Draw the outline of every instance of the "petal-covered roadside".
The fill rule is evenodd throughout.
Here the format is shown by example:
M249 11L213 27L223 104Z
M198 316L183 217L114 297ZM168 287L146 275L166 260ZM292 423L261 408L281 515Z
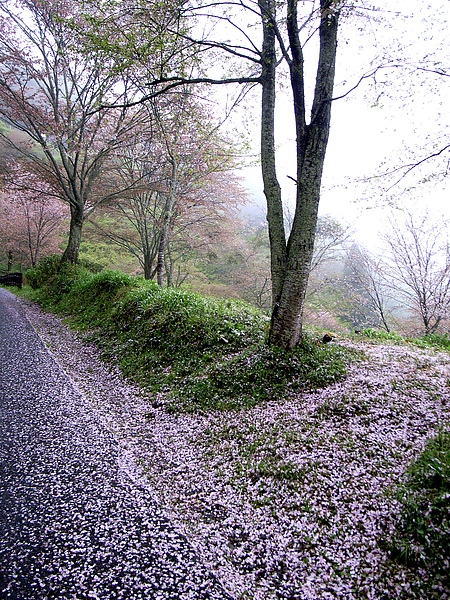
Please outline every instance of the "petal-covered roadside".
M431 579L429 570L411 570L390 560L381 542L394 527L399 507L392 493L410 461L419 454L427 439L450 422L449 386L450 355L395 345L355 344L364 354L351 366L347 380L326 389L293 396L282 402L266 404L246 411L206 413L199 415L168 415L160 402L123 380L118 371L100 362L96 348L87 345L58 318L23 300L30 319L50 349L127 451L130 473L137 477L144 471L167 514L189 538L207 564L236 598L269 599L395 599L450 598L450 591Z

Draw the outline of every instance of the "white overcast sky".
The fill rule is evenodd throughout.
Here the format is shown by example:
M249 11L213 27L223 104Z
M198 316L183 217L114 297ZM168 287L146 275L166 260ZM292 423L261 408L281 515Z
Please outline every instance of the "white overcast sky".
M377 73L376 84L370 79L344 100L336 101L333 106L331 131L326 160L320 214L329 214L345 223L350 223L358 232L357 238L370 246L376 245L378 233L391 206L406 204L420 210L427 207L450 218L449 177L418 186L419 177L436 173L450 158L450 150L438 161L425 164L422 171L416 170L387 193L382 189L390 186L386 180L357 181L367 177L372 177L392 168L421 158L450 142L450 78L401 67ZM387 8L379 22L354 20L350 23L342 23L339 44L335 96L347 89L372 67L386 61L387 57L416 64L426 59L450 71L450 0L383 0L366 3ZM284 200L293 199L296 190L286 175L295 176L295 153L291 101L287 91L277 95L278 111L277 137L279 178L284 192ZM247 183L264 206L264 200L259 172L256 168L247 173ZM401 18L395 15L394 10L402 12Z

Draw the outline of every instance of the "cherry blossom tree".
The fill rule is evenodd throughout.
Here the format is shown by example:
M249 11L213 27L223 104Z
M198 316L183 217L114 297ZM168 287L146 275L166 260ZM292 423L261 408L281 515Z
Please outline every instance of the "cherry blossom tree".
M142 126L142 111L125 107L132 99L127 74L115 58L107 55L100 49L84 54L80 52L76 33L69 24L69 19L78 19L77 4L53 0L19 0L15 2L7 0L0 6L0 117L10 126L26 134L26 141L17 142L4 129L0 129L0 136L22 156L38 167L42 175L58 193L60 199L70 206L70 228L68 242L62 261L77 262L83 223L96 206L118 190L107 189L99 183L106 161L114 150L127 143L127 137L138 122ZM122 108L107 110L101 106L112 101L123 104Z
M162 286L165 256L170 230L174 228L174 223L178 216L202 212L200 208L218 211L216 206L227 207L231 211L238 198L236 182L232 183L232 177L228 174L229 186L229 195L219 193L219 173L229 172L234 166L229 144L218 135L218 127L214 122L191 97L191 89L185 88L177 91L175 98L165 95L164 102L151 101L151 111L156 127L159 140L158 154L163 156L163 174L158 192L163 201L156 267L157 281Z
M390 333L392 320L391 316L392 309L395 305L393 292L389 276L386 262L382 257L372 255L368 250L354 243L347 253L347 258L344 271L343 287L346 298L346 303L349 307L346 317L355 327L380 326Z
M267 207L271 259L272 315L268 343L289 349L301 340L304 305L313 254L322 176L331 120L331 105L337 98L333 93L337 52L338 31L344 16L373 10L362 3L344 0L315 0L301 3L297 0L262 0L250 5L234 1L206 3L201 0L186 4L169 1L157 4L142 2L95 2L87 0L83 3L86 17L76 32L82 32L85 56L101 48L104 55L121 59L126 73L136 63L143 68L133 80L143 92L133 100L115 101L105 96L101 101L102 109L146 102L186 84L237 84L249 87L259 85L261 90L261 163ZM276 169L275 116L275 100L280 78L290 86L296 137L296 175L292 178L296 185L296 205L292 228L289 233L285 231L281 188ZM339 97L347 95L365 79L374 76L382 66L376 65L364 74Z
M163 285L165 276L168 284L172 281L173 266L187 251L207 246L212 240L225 235L228 221L234 218L237 205L245 202L244 194L231 170L236 166L229 142L219 135L217 123L198 102L188 88L152 100L147 106L152 123L151 138L137 132L134 144L115 157L110 173L126 191L105 207L105 212L116 217L114 228L104 229L98 220L94 222L100 235L108 237L135 255L140 261L147 279L156 276L159 284Z
M16 165L7 171L6 183L0 198L0 209L2 217L0 221L0 238L4 247L29 265L35 266L42 255L58 252L58 246L62 239L61 234L65 224L69 217L67 207L60 201L52 188L44 181L40 180L38 176Z

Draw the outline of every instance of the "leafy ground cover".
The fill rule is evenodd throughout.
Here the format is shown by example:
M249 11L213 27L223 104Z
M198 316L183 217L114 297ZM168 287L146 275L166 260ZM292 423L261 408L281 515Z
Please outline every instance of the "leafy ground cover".
M392 538L386 541L386 546L392 559L402 563L413 569L429 569L438 574L445 588L450 589L450 430L441 429L426 445L422 454L408 466L404 481L396 494L402 506L401 514Z
M25 274L35 291L35 297L43 306L70 316L72 322L80 327L94 329L90 335L107 359L116 361L125 375L146 386L171 412L239 408L282 397L305 387L321 387L344 378L351 352L344 348L308 338L291 353L265 346L268 322L267 315L242 302L207 298L194 293L162 288L154 283L116 271L91 272L85 267L68 265L58 270L58 263L52 257Z

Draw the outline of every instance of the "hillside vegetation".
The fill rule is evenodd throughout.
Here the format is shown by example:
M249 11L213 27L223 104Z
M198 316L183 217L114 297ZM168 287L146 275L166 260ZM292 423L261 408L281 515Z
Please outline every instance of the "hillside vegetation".
M448 337L438 336L406 341L401 336L369 330L324 345L321 332L309 333L300 347L290 354L266 346L267 316L242 302L206 298L196 294L163 288L113 270L94 274L84 267L68 266L57 272L56 260L49 259L26 274L33 291L27 294L47 309L59 312L100 348L102 356L118 364L125 375L140 384L144 400L138 423L143 449L151 438L156 449L140 450L142 464L160 498L192 539L199 540L209 565L225 581L229 569L238 573L231 590L241 598L354 598L443 599L450 595L450 449L448 399L449 356L435 350L448 350ZM159 450L165 466L146 455ZM127 424L122 435L129 436Z
M44 306L71 316L74 325L92 330L91 337L100 347L105 357L116 360L124 374L152 390L173 411L197 410L203 408L231 408L249 406L265 400L276 399L307 386L320 387L338 381L346 375L346 364L351 352L342 347L324 344L307 336L294 353L268 347L265 343L268 324L267 315L243 302L208 298L194 293L160 287L156 283L115 271L104 271L94 274L84 267L67 265L57 272L57 259L50 258L25 274L32 288L36 290L36 298Z

